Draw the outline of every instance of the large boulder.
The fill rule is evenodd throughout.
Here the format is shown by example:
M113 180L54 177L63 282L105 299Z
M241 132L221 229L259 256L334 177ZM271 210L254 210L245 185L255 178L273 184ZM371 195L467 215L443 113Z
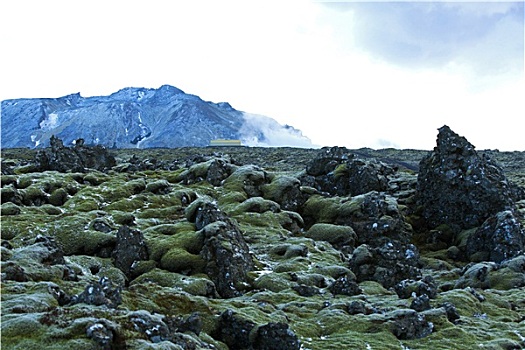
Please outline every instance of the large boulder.
M248 286L248 272L254 270L254 265L249 247L246 242L237 224L223 212L220 210L214 202L203 200L197 200L188 207L187 214L189 220L194 222L197 230L202 230L204 238L204 243L200 254L206 263L204 271L214 283L220 296L224 298L229 298L239 296Z
M454 232L479 226L490 216L502 211L511 209L513 204L511 187L501 168L485 154L479 155L468 141L455 133L448 126L444 126L439 129L436 148L421 160L417 186L417 204L421 211L421 215L430 229L446 223Z
M393 287L402 280L409 279L417 280L421 278L421 271L419 267L419 253L416 247L411 244L403 244L397 241L391 241L380 246L373 247L365 244L361 245L355 249L349 263L351 269L356 276L358 282L367 281L375 281L387 288Z
M126 225L120 227L117 233L117 240L115 249L112 254L115 266L121 270L129 279L136 277L135 268L139 261L147 260L149 256L145 240L143 235L139 230L131 229Z
M481 260L499 262L515 257L525 252L525 232L517 217L513 213L512 211L508 210L496 214L487 219L475 232L468 237L466 247L466 252L471 261Z
M350 195L354 196L372 191L386 191L388 188L389 177L395 173L394 169L379 161L375 160L366 160L358 159L344 147L333 147L331 148L323 148L317 157L307 166L305 174L300 179L302 184L313 187L320 191L325 192L331 195L345 196Z
M375 246L381 245L392 240L407 243L411 240L412 234L412 229L410 225L405 222L405 218L400 211L396 200L394 197L374 191L371 192L353 197L343 203L339 208L335 223L339 225L346 225L351 226L357 235L357 243L362 244L369 244Z

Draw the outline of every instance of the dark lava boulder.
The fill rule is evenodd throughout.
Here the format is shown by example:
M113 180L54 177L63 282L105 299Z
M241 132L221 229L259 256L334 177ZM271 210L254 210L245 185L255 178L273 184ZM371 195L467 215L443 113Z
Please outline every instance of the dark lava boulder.
M228 298L241 295L243 290L248 287L248 272L254 269L254 264L247 244L237 224L223 212L219 209L215 203L204 200L197 200L188 207L187 215L191 221L195 222L197 230L202 230L204 237L204 243L200 255L206 262L204 269L205 272L215 284L217 290L221 297Z
M236 350L298 350L302 347L296 334L291 330L287 324L278 322L271 322L264 325L257 326L254 322L243 318L229 309L220 314L218 328L214 337L228 345L229 349Z
M386 288L394 287L399 282L406 279L419 279L421 276L421 272L418 266L419 260L419 253L416 247L411 244L403 244L397 241L393 241L383 244L382 246L374 247L364 244L355 249L350 260L350 267L356 276L358 282L369 280L375 281L381 284Z
M270 322L268 324L258 327L253 338L253 349L262 350L299 350L301 347L299 340L296 334L291 330L287 324L283 323Z
M106 171L116 165L116 160L108 151L105 147L99 145L93 146L85 146L82 139L77 140L74 147L65 147L60 139L52 136L50 140L50 148L40 151L36 154L35 161L37 167L39 171L53 170L61 172L86 172L87 169L95 169L101 171Z
M70 304L74 304L83 303L96 306L105 305L111 308L115 308L122 303L122 298L121 294L122 288L121 286L114 286L113 282L106 277L102 277L99 281L92 283L85 287L84 291L81 293L72 297L71 298Z
M454 232L474 227L479 226L490 216L513 207L511 187L501 168L485 154L480 156L466 139L456 134L448 126L444 126L439 129L436 148L421 160L417 186L417 204L420 208L422 216L429 228L434 228L443 224L449 225Z
M223 180L230 176L236 168L237 166L231 163L231 160L227 158L211 158L202 156L202 159L195 159L196 163L189 166L189 168L180 174L179 178L185 185L206 181L214 186L220 186ZM197 161L202 160L201 163Z
M117 233L117 241L116 246L112 254L115 266L121 270L129 280L135 277L134 272L134 268L138 261L147 260L149 256L145 240L143 235L139 230L131 229L125 225L120 227Z
M468 238L466 246L466 251L467 255L471 261L489 261L500 262L517 256L524 253L525 249L525 232L521 224L512 211L508 210L497 213L489 218L472 234Z
M343 196L350 195L354 196L372 191L386 191L388 188L389 176L395 173L394 169L379 161L375 160L364 160L358 159L344 147L334 147L330 148L323 148L319 154L306 168L306 174L301 177L302 184L333 195Z
M399 340L406 340L422 338L431 334L434 328L432 323L427 321L424 315L420 314L414 310L410 309L401 309L393 312L390 317L392 322L392 332Z
M343 203L340 207L335 223L339 225L344 225L351 226L357 235L357 243L377 246L393 240L408 244L412 236L412 229L405 221L404 217L400 211L396 200L394 197L375 191L353 197Z

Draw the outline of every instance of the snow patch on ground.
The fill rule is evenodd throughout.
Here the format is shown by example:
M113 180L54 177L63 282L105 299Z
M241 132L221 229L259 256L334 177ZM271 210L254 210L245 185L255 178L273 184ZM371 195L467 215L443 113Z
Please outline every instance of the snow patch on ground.
M55 128L59 125L58 122L58 114L54 113L51 113L39 124L41 129L44 131L48 131Z

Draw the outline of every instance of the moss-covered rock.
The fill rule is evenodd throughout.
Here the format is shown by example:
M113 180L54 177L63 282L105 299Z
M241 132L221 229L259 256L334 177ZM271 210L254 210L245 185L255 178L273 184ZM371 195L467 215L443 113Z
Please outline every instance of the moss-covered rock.
M20 214L21 210L20 207L13 203L9 202L5 203L2 203L0 211L1 216L2 215L7 215L5 216L12 215L16 215Z
M337 248L348 247L352 250L355 245L357 238L355 231L349 226L344 226L329 224L320 223L318 224L314 224L305 234L306 237L311 238L317 241L321 240L328 242Z
M201 257L200 255L190 253L186 250L179 247L175 247L167 251L162 257L160 261L160 267L166 270L173 272L191 273L192 274L202 272L203 269L206 263Z

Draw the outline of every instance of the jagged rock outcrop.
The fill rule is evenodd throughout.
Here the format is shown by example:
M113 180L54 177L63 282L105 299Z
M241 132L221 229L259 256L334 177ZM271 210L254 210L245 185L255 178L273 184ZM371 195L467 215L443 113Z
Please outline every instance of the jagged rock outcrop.
M223 312L219 318L219 326L215 336L229 346L229 349L266 350L297 350L301 348L301 344L298 338L286 323L272 322L262 325L258 325L251 321L241 317L229 309Z
M437 145L434 150L421 160L417 186L417 203L420 207L421 214L429 228L434 228L443 224L448 225L455 233L460 230L479 226L489 217L501 211L513 209L513 204L511 187L501 168L485 154L479 155L468 141L455 133L448 126L444 126L439 129L437 140Z
M84 145L83 139L77 139L74 147L65 147L62 141L55 136L51 136L50 141L50 149L46 149L38 152L35 159L36 167L38 171L55 170L61 172L85 172L89 169L93 169L101 171L106 171L116 165L116 160L108 151L105 147L99 145L91 147Z

